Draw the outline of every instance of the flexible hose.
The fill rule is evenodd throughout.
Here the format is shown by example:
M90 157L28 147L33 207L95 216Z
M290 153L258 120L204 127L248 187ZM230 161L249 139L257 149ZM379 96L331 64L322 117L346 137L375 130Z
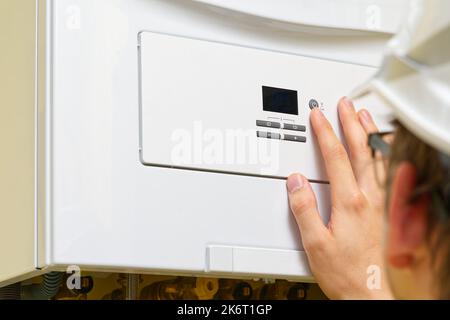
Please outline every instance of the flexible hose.
M1 288L0 289L0 300L20 300L21 296L21 287L20 283L17 283L12 285Z
M44 275L43 280L41 284L35 284L23 287L22 290L22 295L24 300L48 300L54 297L58 292L62 284L64 276L64 273L58 272L52 272Z

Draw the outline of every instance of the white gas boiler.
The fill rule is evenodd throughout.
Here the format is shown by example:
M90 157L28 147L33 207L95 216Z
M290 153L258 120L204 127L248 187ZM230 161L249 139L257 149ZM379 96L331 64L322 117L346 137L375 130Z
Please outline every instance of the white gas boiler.
M329 214L329 184L309 121L311 108L321 108L339 133L336 106L338 99L372 76L380 64L385 44L397 29L406 10L408 0L266 0L262 1L238 0L2 0L0 4L0 151L0 287L45 272L77 265L83 270L280 279L313 281L296 225L289 211L285 183L286 176L299 171L309 178L318 197L320 210L325 224ZM370 109L382 128L389 116L381 101L369 97L356 105Z

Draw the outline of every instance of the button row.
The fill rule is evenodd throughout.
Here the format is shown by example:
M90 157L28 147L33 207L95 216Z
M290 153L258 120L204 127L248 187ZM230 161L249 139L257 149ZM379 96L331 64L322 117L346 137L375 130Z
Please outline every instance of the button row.
M292 141L306 143L307 140L306 137L302 136L291 135L285 134L282 135L278 133L266 132L261 131L257 131L257 137L262 138L272 139L279 140Z
M281 129L281 124L278 122L267 121L261 120L257 120L256 123L257 126L271 128ZM302 125L297 125L293 124L283 123L283 125L282 129L295 131L306 132L306 127Z

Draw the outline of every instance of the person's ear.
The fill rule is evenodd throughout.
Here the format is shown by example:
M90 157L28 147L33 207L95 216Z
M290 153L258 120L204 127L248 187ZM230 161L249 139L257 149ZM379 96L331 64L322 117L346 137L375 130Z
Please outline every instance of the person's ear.
M396 167L392 181L388 211L387 257L390 264L396 268L409 268L413 263L415 259L415 254L426 240L428 206L429 208L430 198L427 194L423 196L411 203L411 197L416 187L417 181L417 170L410 162L402 162Z

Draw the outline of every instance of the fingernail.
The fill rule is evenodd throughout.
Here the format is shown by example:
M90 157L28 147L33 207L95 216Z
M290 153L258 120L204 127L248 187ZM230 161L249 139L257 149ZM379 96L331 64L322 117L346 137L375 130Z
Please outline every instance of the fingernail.
M312 112L318 114L316 115L320 117L323 118L325 117L323 113L320 109L321 108L314 108L312 111Z
M353 102L347 97L343 97L341 101L342 101L344 105L348 108L354 109Z
M372 120L371 116L367 110L364 109L360 111L360 114L363 120L367 123L371 123L372 121Z
M290 176L289 175L287 182L287 188L290 193L292 193L304 187L304 179L301 175L297 174L295 174Z

